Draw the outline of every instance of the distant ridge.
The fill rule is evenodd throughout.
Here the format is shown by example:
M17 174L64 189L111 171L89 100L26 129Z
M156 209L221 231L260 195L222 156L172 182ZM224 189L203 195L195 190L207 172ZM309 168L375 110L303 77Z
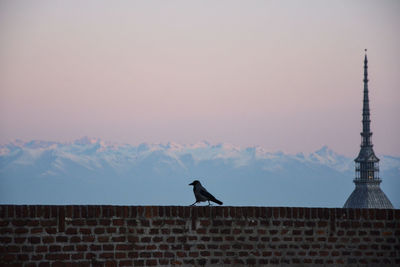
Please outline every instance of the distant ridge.
M182 204L193 200L190 190L184 186L194 178L203 180L210 188L221 187L225 191L221 198L227 199L233 205L282 205L339 207L343 205L347 195L351 192L354 166L353 159L337 154L326 146L312 153L287 154L282 152L272 152L260 147L241 147L226 143L212 144L205 141L187 145L170 142L163 144L152 144L144 143L139 145L119 144L104 141L98 138L85 137L71 142L23 141L19 140L0 146L0 203L53 204L79 203L90 204ZM396 207L400 201L395 189L400 187L400 157L383 156L381 167L382 175L385 179L382 185ZM247 190L248 194L235 198L233 197L239 189ZM165 187L172 184L169 193L165 193Z

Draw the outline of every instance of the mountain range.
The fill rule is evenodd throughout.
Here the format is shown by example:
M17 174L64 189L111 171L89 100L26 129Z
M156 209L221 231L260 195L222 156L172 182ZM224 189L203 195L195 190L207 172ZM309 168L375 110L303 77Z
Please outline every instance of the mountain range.
M151 144L145 143L137 145L111 143L95 138L86 137L71 142L23 141L17 140L0 146L0 204L102 204L125 205L188 205L194 202L193 189L187 185L195 179L200 180L206 188L226 205L336 207L342 207L347 198L353 190L354 164L353 159L336 153L326 146L312 153L289 154L281 152L271 152L259 147L251 147L241 148L228 143L212 144L205 141L194 144L184 145L170 142L165 144ZM381 155L380 175L383 180L381 187L396 208L400 207L400 157Z

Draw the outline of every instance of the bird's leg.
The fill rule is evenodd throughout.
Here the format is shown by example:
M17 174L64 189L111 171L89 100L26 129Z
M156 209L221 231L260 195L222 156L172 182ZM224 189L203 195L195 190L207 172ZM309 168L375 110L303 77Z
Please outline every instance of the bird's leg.
M211 206L211 204L209 200L208 199L208 203L209 205L207 206Z
M189 206L194 206L197 202L198 201L195 202Z

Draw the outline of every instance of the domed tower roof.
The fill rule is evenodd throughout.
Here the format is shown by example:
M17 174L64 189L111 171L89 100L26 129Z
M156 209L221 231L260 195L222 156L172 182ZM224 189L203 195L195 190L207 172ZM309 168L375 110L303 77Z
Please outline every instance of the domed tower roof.
M375 182L356 182L356 187L352 193L347 200L343 207L344 208L363 208L386 209L392 209L394 208L392 204L380 187L380 181Z
M363 78L364 86L363 105L362 120L363 130L361 134L362 139L360 152L355 160L355 165L356 176L354 180L355 185L355 189L349 197L344 205L344 208L364 208L387 209L393 209L393 206L390 201L380 187L381 180L379 176L379 159L375 154L373 150L372 138L372 133L370 129L370 115L368 89L368 63L367 56L365 53L364 66L364 80Z

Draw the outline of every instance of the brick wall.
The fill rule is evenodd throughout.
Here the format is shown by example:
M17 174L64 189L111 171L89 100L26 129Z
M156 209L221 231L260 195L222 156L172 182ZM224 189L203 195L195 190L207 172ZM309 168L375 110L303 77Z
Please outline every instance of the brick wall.
M80 263L84 266L95 265L103 266L206 265L264 265L287 264L305 266L316 264L385 266L392 265L400 265L400 210L367 210L311 208L229 207L138 206L28 206L0 205L0 265L49 266L64 266L66 262Z

